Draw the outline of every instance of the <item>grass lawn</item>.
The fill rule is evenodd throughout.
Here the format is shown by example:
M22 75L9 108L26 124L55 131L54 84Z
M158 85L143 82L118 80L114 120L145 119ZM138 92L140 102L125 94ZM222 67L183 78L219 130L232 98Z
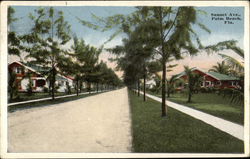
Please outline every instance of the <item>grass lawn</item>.
M51 97L51 95L49 93L37 92L32 93L32 95L28 95L27 92L20 92L18 93L19 97L19 98L14 99L11 101L8 102L10 103L19 102L31 100L44 98ZM63 92L58 92L54 94L56 95L54 96L58 96L69 95Z
M52 99L50 100L34 102L25 104L20 104L16 105L8 106L8 112L13 112L17 110L26 109L37 107L45 106L61 103L70 101L75 100L86 97L93 95L100 94L98 93L93 93L89 94L85 94L77 96L74 96L62 98L52 100Z
M175 93L177 94L171 94L170 98L166 99L173 102L181 104L207 113L224 119L229 121L243 125L244 123L244 107L238 104L234 104L230 103L230 100L214 93L204 93L194 94L192 97L192 103L187 103L187 95L179 93ZM155 96L162 97L159 94Z
M133 152L149 152L187 153L243 153L244 149L244 145L242 141L227 134L194 118L168 107L168 114L167 118L161 118L161 106L159 102L154 101L149 98L147 102L143 102L142 97L138 98L133 92L129 92L129 96L131 109L132 121L132 134L133 140L132 144L133 148Z

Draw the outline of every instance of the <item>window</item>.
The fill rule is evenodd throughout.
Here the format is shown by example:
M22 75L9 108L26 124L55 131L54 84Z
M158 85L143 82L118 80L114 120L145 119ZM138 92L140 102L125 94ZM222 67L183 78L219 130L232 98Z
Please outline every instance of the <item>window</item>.
M64 81L61 81L61 86L64 86Z
M204 87L204 82L200 82L200 86L203 87Z
M32 87L35 87L36 85L36 80L32 80Z
M216 85L220 86L221 85L221 81L217 81L216 84Z
M20 67L16 67L15 71L16 70L15 72L18 74L21 74L22 72L22 68Z
M210 86L211 85L211 81L206 81L205 84L205 86Z
M231 81L231 86L236 86L236 82L235 81Z
M41 79L37 80L36 84L37 82L37 87L41 87L45 85L46 81Z

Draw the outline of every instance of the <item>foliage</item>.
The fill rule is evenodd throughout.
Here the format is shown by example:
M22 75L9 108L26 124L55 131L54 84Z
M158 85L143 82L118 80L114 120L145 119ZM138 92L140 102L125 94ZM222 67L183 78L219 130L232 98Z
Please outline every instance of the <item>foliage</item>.
M27 93L30 97L32 95L33 91L33 82L31 78L32 75L31 72L28 72L26 76L27 79L28 77L28 83L26 87L27 89Z
M17 97L18 95L18 84L16 80L16 74L9 66L8 71L8 92L10 96L10 101Z
M192 96L196 90L200 87L200 84L202 80L202 77L200 75L193 72L192 71L188 66L184 66L186 77L187 75L187 80L188 84L187 88L188 92L188 98L187 102L190 103L191 101Z
M35 14L29 16L33 23L29 34L24 35L23 40L27 43L25 51L29 54L25 57L31 59L29 63L50 67L48 74L51 74L50 82L51 82L52 93L52 97L54 100L55 84L55 79L57 72L58 63L59 64L64 61L65 57L65 51L62 46L66 44L70 39L70 25L64 19L63 12L55 10L53 7L46 7L44 8L40 8L35 10Z
M15 12L14 8L10 7L8 7L8 14L7 18L8 26L8 54L11 55L15 55L20 56L21 50L25 49L24 48L21 44L22 43L21 39L22 41L22 36L18 35L12 28L14 22L18 20L19 19L15 18L14 14Z
M230 66L225 64L225 61L220 62L222 63L217 62L217 65L212 66L212 68L208 70L210 71L217 72L223 74L229 75L230 73L230 69L229 71L230 67Z

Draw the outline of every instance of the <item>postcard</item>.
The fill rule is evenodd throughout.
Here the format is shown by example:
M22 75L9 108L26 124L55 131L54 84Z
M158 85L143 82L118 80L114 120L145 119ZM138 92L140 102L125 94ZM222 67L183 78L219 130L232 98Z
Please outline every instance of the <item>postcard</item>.
M249 157L249 31L249 3L245 1L103 1L34 1L30 2L12 1L1 2L1 101L1 158L124 158L197 157Z

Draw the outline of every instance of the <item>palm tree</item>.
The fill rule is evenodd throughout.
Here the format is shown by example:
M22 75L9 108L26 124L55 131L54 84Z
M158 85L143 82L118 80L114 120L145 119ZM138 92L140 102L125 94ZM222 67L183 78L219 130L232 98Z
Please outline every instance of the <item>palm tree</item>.
M184 66L186 77L187 75L188 87L188 101L187 101L188 103L192 102L191 99L192 96L195 90L199 87L200 87L200 82L202 81L202 77L198 74L192 72L192 71L188 66Z
M219 73L228 75L230 72L230 66L225 63L225 61L220 62L222 63L217 62L217 65L212 66L211 70L210 68L209 71L210 71Z
M237 41L233 40L230 40L226 41L220 42L214 45L207 46L205 49L206 49L208 53L214 53L214 52L219 54L229 66L230 68L230 74L234 74L236 76L240 78L240 84L239 82L240 87L232 90L231 91L230 93L227 93L231 99L231 102L244 104L244 62L244 50L243 50L236 45ZM237 59L231 56L224 53L223 54L218 52L222 51L223 50L232 50L237 56L238 54L239 59Z
M167 79L167 84L166 82L167 86L167 97L169 98L170 97L170 93L174 91L175 87L175 82L180 79L177 78L178 75L173 75L173 77L172 75L170 79Z

